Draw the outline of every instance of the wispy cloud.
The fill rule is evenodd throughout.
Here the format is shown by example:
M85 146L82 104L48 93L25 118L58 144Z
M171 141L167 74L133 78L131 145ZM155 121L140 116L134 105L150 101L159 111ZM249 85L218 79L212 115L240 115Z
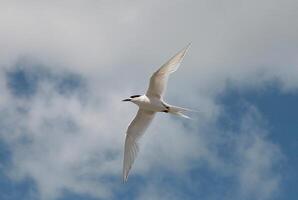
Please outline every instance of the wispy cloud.
M278 194L281 175L279 172L278 165L282 158L282 154L278 146L267 139L268 133L262 126L260 128L260 123L264 123L259 112L253 107L249 110L249 113L245 115L242 121L242 126L241 128L243 133L237 140L237 149L236 151L239 158L238 163L239 166L238 177L240 185L240 196L242 197L258 199L270 199Z

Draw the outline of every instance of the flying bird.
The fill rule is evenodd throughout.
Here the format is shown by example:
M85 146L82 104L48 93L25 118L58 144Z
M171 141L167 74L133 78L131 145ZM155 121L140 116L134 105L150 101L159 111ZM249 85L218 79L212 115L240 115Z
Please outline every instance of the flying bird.
M124 149L123 172L123 182L127 181L129 172L134 162L136 157L139 150L138 141L150 124L154 117L157 112L161 112L168 113L180 116L186 118L190 118L182 112L191 111L190 109L183 108L171 105L167 103L163 100L163 95L165 91L167 84L169 75L177 70L183 59L187 51L190 46L190 44L180 51L159 68L156 72L154 72L150 79L149 87L145 95L134 95L129 98L122 100L131 102L140 107L135 117L128 127L126 134L125 144Z

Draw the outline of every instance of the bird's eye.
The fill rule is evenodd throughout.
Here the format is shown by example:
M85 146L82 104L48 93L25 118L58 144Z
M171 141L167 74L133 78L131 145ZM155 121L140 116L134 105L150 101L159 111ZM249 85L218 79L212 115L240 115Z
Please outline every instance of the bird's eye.
M130 96L130 98L140 97L142 95L132 95L134 96Z

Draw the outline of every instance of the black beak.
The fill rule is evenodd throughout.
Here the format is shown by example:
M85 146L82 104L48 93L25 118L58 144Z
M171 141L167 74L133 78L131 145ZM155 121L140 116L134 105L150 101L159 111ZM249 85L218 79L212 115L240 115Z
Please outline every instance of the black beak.
M131 101L131 99L129 98L127 99L121 100L124 101Z

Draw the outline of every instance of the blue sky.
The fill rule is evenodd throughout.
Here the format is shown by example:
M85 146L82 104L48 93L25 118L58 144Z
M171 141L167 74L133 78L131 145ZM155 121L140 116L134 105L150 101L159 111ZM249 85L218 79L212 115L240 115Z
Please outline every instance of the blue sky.
M298 69L297 3L290 0L272 2L268 0L236 1L135 1L124 3L120 1L28 1L22 3L13 0L0 2L0 111L0 199L7 200L23 199L28 200L60 200L131 199L146 200L155 199L250 200L296 199L298 183L297 131ZM121 100L131 95L143 93L148 83L148 78L155 69L191 41L192 45L178 71L171 76L165 99L172 104L196 109L201 112L192 114L193 120L186 120L160 113L142 138L140 152L126 184L121 182L123 146L127 126L138 108L131 104L124 104Z

